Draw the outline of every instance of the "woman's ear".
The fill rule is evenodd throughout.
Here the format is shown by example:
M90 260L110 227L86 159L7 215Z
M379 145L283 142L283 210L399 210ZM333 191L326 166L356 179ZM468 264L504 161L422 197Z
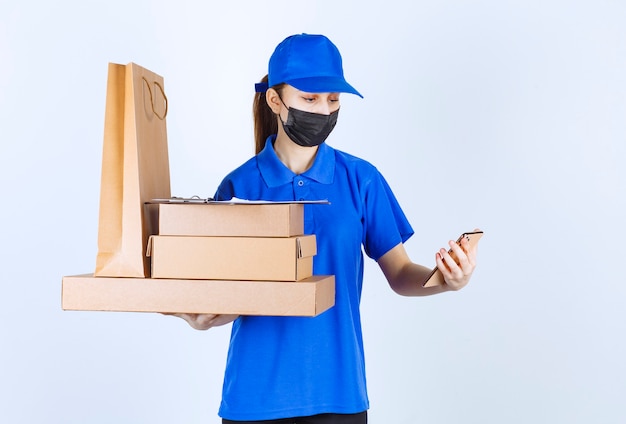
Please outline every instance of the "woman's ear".
M282 102L280 99L278 92L274 89L273 88L269 88L266 92L266 101L268 105L274 114L279 114L281 108Z

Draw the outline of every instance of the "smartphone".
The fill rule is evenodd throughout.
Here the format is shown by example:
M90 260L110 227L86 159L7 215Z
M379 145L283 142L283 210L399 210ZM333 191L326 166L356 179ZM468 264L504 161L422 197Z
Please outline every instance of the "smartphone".
M441 285L445 284L443 274L439 271L437 267L435 267L423 285L423 287L429 287ZM483 235L483 231L476 231L472 232L468 232L464 233L457 239L456 243L459 244L463 238L467 238L469 242L470 247L474 247L478 242ZM453 259L458 263L457 257L451 249L448 252Z

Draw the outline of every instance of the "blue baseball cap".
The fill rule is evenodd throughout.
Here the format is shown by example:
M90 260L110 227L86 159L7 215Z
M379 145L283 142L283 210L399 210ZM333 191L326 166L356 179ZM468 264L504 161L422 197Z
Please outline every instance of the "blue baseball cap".
M299 34L288 37L277 46L269 61L268 84L256 84L255 88L257 92L265 92L267 88L283 83L289 84L299 90L311 93L341 92L355 94L364 97L344 79L341 56L337 47L326 37L322 35Z

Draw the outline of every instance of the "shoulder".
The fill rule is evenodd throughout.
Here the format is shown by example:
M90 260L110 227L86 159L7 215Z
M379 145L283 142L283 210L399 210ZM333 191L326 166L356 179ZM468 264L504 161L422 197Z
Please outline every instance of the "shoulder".
M356 156L343 151L336 149L334 149L336 161L338 165L343 166L347 168L355 169L372 172L378 172L376 168L373 164L366 160Z
M235 196L236 197L235 188L245 186L246 181L250 181L255 175L259 175L259 173L256 156L254 156L232 171L224 177L218 187L214 197L218 200L227 200Z
M225 176L224 181L231 180L237 180L242 179L249 178L251 174L258 173L257 157L253 156L245 162Z
M336 167L344 169L348 174L363 178L371 178L381 176L379 170L371 162L340 150L335 149Z
M394 197L393 192L385 177L376 166L367 160L339 150L335 150L336 164L336 175L344 175L351 186L356 188L363 198L372 196L373 194L384 193L385 196Z

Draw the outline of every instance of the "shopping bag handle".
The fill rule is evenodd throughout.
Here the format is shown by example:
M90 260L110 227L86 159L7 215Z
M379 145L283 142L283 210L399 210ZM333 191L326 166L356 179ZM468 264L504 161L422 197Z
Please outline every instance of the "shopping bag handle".
M159 82L155 81L153 82L160 90L162 94L165 101L165 113L161 116L155 109L154 101L152 92L150 84L146 78L142 76L143 82L144 80L147 86L150 96L150 102L152 110L155 116L157 116L160 120L164 120L167 115L168 111L168 100L163 88Z

